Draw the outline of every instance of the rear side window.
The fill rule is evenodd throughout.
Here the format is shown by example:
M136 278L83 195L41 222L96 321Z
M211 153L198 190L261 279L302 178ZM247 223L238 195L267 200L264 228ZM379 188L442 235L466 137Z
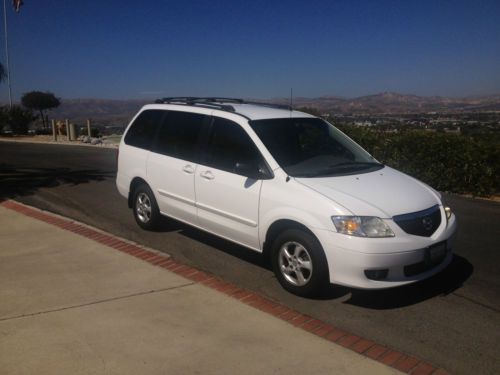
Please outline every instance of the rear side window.
M198 156L197 146L199 136L203 128L203 125L209 121L209 117L201 114L174 111L170 111L164 119L159 131L153 150L155 152L181 159L189 161L197 162Z
M149 150L150 149L157 129L162 119L166 113L166 111L158 110L146 110L140 113L128 130L124 140L127 145Z
M235 169L236 163L261 166L263 162L262 156L252 140L239 124L222 118L214 118L212 129L209 140L205 163L209 166L222 170L234 173Z

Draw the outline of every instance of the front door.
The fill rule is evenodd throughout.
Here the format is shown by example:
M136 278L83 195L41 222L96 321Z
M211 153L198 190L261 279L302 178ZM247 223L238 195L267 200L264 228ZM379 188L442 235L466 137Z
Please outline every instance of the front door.
M198 209L198 217L200 226L206 230L254 249L260 250L258 234L259 206L260 192L262 181L246 177L235 173L236 163L257 164L263 159L253 142L243 128L235 122L215 117L213 121L211 130L203 159L198 166L195 175L196 202Z

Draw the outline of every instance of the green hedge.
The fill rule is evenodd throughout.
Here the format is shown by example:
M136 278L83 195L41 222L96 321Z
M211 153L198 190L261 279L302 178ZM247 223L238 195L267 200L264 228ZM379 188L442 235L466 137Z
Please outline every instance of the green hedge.
M488 196L497 195L500 190L499 182L500 170L500 137L496 134L485 134L471 137L458 134L429 132L423 131L402 131L395 133L390 133L364 128L349 126L338 127L370 152L378 160L425 182L438 190L463 194L471 194L477 196Z

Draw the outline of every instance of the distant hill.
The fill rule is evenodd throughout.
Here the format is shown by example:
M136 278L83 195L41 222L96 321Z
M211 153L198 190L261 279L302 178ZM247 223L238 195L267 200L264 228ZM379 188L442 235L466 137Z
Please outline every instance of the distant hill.
M428 97L412 95L406 95L395 93L388 92L378 94L353 98L332 97L328 96L316 98L294 98L294 106L307 106L314 107L322 111L330 113L365 113L369 114L382 113L400 114L409 113L420 113L437 112L441 113L462 112L500 111L500 95L483 97L451 98L434 96Z
M391 114L422 113L434 112L443 113L500 111L500 95L480 97L451 98L434 96L428 97L387 92L378 94L353 98L346 98L334 96L326 96L314 98L297 97L293 99L295 107L313 107L324 113L365 114L387 113ZM103 125L126 125L134 114L145 104L152 101L140 100L79 99L62 99L62 106L51 113L51 117L60 119L67 118L74 122L83 124L87 118L92 118L94 122ZM260 101L279 103L288 103L289 99L281 98Z
M60 119L69 119L73 122L79 124L84 124L89 117L96 123L102 125L127 125L131 118L144 104L151 103L151 101L139 100L120 100L98 99L66 99L62 98L60 107L55 110L51 111L50 117Z

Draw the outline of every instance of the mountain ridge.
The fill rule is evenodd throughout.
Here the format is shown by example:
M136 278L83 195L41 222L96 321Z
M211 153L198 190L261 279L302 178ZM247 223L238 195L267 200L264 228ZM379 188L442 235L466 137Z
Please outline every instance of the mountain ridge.
M421 96L410 94L403 94L392 92L384 92L380 93L351 98L331 95L326 95L312 98L304 97L293 97L293 108L306 107L313 107L323 113L352 114L413 114L434 112L439 113L455 113L500 111L500 94L484 96L473 96L458 98L435 96ZM116 99L83 98L67 99L62 98L60 107L50 112L53 118L67 118L77 123L82 122L89 118L104 124L117 125L125 125L130 119L143 105L154 102L154 100L134 99L122 100ZM274 98L270 99L256 99L259 101L272 103L289 104L289 98Z

